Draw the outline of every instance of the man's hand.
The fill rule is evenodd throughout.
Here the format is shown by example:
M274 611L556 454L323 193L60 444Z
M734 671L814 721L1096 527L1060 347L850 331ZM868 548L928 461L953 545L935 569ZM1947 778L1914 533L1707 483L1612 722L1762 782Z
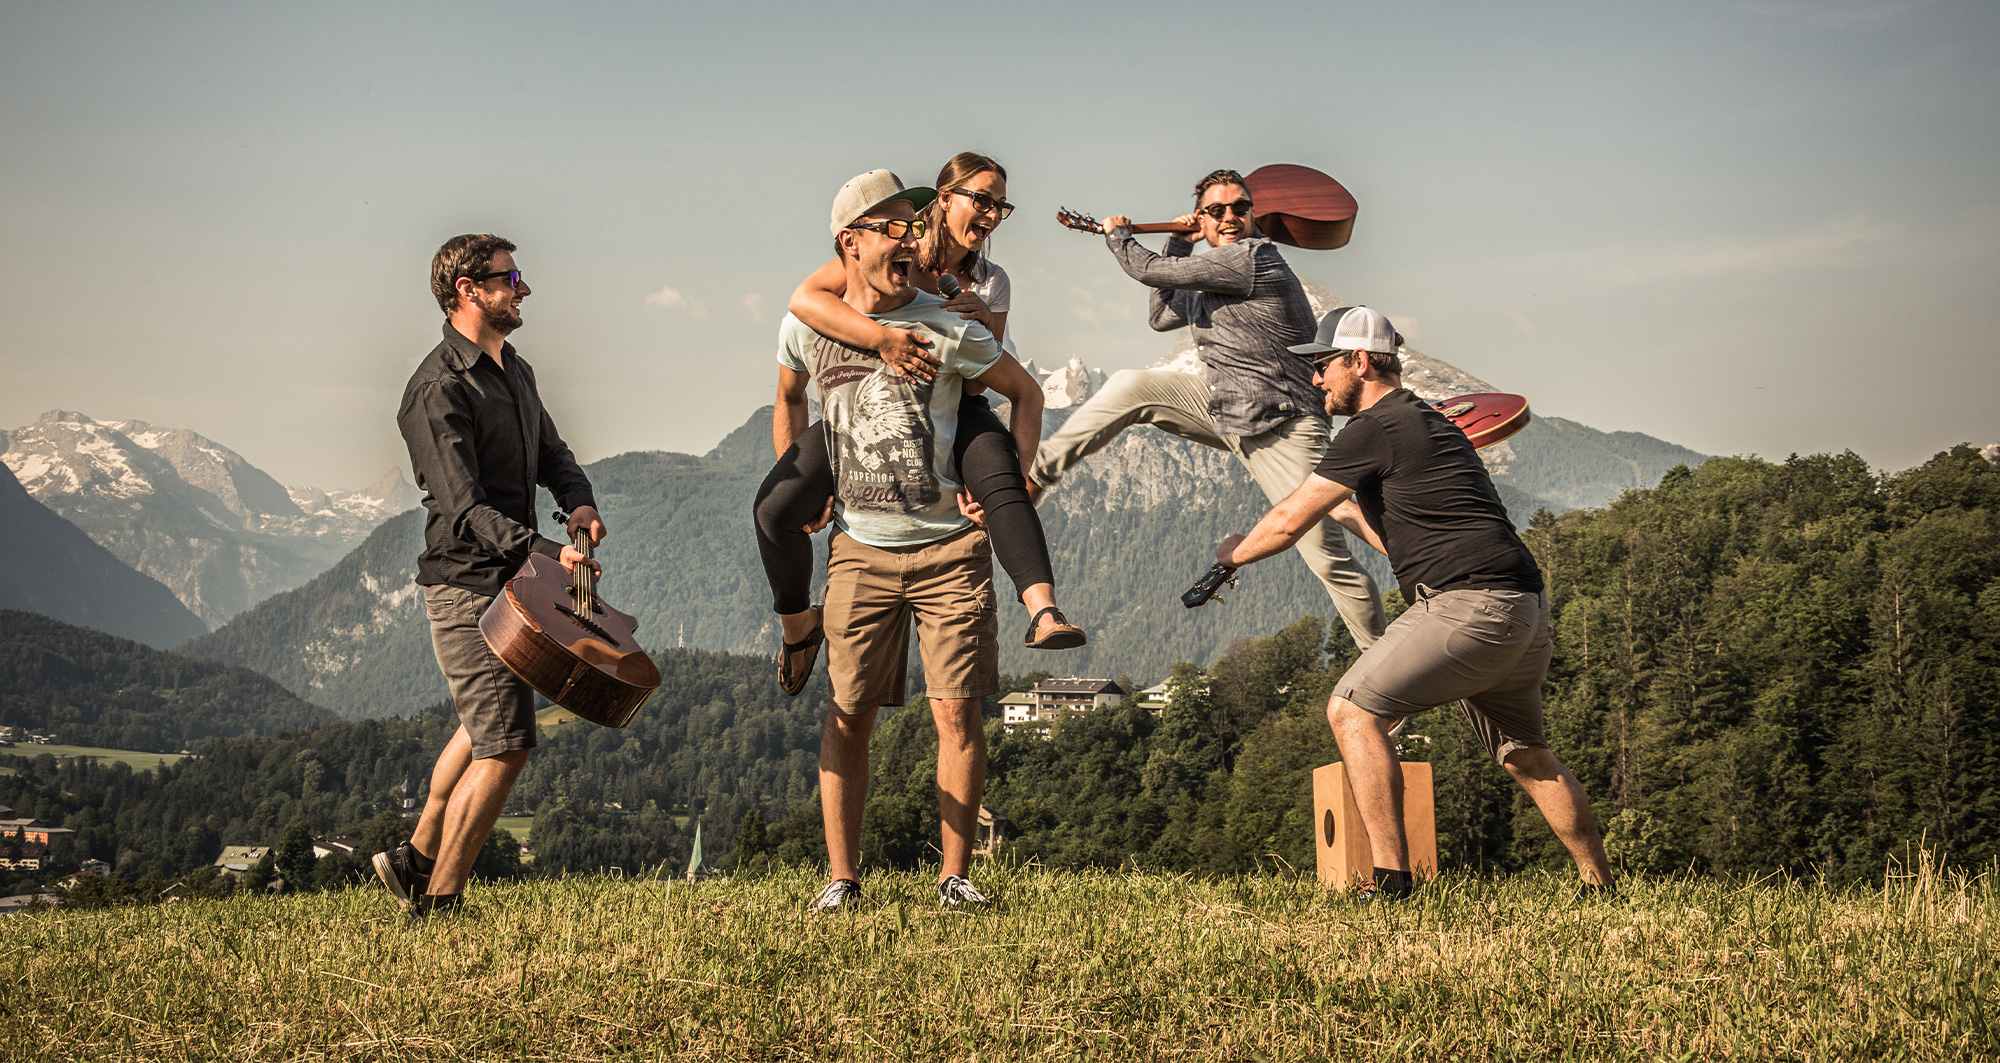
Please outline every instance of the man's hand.
M573 540L580 529L587 532L593 545L600 544L608 533L597 511L591 506L582 506L572 511L567 527L568 533Z
M956 496L957 505L960 513L976 525L982 528L986 527L986 517L985 510L973 497L968 490L961 489Z
M562 546L559 561L565 570L573 573L577 564L581 563L589 566L595 575L601 579L601 565L595 560L587 557L574 546Z
M1235 560L1234 553L1236 547L1244 541L1245 536L1241 534L1232 534L1224 539L1216 551L1216 559L1218 563L1233 567L1239 567L1239 563Z
M1103 220L1100 224L1102 230L1107 233L1113 228L1131 225L1129 217L1122 215L1113 215Z
M928 351L932 341L911 330L898 328L885 328L883 340L878 343L876 351L883 359L904 376L922 382L934 380L940 360Z
M834 499L830 496L820 516L802 526L802 531L808 534L814 534L828 525L831 521L834 503Z

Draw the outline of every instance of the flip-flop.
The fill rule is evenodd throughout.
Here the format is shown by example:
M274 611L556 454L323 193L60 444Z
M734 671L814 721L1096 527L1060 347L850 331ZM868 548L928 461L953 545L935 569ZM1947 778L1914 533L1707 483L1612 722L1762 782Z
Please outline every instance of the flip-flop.
M1086 644L1087 638L1082 629L1069 623L1061 610L1051 605L1039 611L1032 617L1024 639L1024 646L1035 649L1052 649L1056 650L1077 648ZM1052 613L1057 625L1048 633L1037 639L1036 634L1042 617Z
M824 628L822 624L816 626L805 638L797 642L784 643L778 662L779 668L778 684L781 690L789 696L796 697L801 693L810 678L818 656L818 648L824 641ZM812 651L807 657L799 674L795 676L789 675L788 666L794 653L808 649Z

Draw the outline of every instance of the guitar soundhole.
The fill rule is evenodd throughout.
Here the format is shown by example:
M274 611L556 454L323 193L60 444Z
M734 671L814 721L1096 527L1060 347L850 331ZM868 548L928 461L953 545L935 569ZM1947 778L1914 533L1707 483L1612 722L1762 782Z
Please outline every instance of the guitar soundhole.
M559 601L554 604L556 609L569 617L581 627L609 643L614 647L621 644L603 628L588 617L579 613L566 603Z

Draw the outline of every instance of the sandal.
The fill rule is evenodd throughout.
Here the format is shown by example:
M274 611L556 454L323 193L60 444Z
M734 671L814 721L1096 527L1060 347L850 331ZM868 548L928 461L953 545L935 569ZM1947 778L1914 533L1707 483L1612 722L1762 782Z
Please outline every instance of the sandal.
M789 696L796 697L802 692L810 678L818 657L818 648L825 640L823 621L798 642L784 643L778 662L779 667L778 684L781 690ZM810 650L803 667L797 675L790 674L789 667L793 653Z
M1063 613L1057 607L1051 606L1038 611L1032 618L1024 638L1025 647L1036 649L1071 649L1083 646L1088 641L1082 628L1069 623ZM1052 630L1038 639L1036 635L1042 617L1052 614L1056 624Z

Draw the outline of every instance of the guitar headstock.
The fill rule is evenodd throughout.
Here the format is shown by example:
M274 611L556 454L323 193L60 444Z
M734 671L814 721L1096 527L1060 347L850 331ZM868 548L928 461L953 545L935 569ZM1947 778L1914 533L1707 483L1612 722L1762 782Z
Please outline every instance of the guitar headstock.
M1066 206L1058 209L1057 220L1061 224L1072 229L1102 235L1103 227L1095 218L1088 214L1070 211Z

